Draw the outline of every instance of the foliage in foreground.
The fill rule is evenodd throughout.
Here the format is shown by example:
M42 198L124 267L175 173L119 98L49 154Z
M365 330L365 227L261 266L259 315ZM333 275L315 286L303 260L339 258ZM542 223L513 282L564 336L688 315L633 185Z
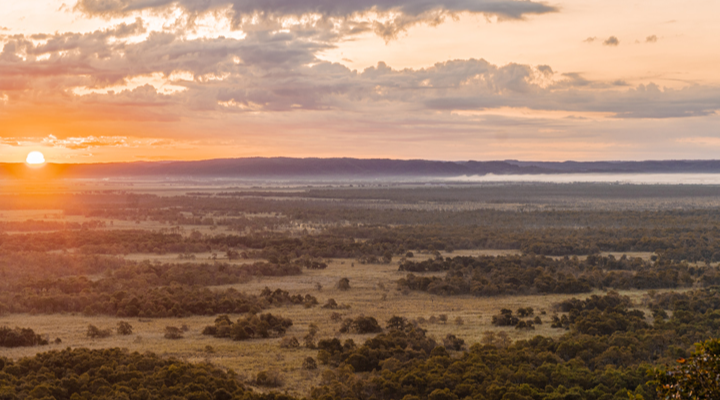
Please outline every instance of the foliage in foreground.
M192 364L174 359L164 359L151 353L142 354L116 348L99 350L69 349L61 351L51 351L15 361L0 358L0 399L44 398L67 399L186 399L202 400L244 398L250 399L259 398L243 386L232 371L224 372L208 364ZM271 399L276 397L271 395L263 398Z
M538 336L512 344L493 340L471 346L468 351L451 353L454 342L448 337L444 347L428 338L423 330L409 324L397 323L388 324L389 331L358 345L349 340L343 343L336 339L318 341L318 362L338 368L323 374L323 384L311 391L311 398L321 400L340 398L360 400L440 399L535 400L608 400L632 398L650 400L656 398L655 382L648 382L654 367L688 355L693 343L716 336L720 325L720 294L717 287L685 293L656 295L648 304L653 313L653 325L646 323L643 313L633 309L629 299L614 292L581 300L572 300L561 303L559 307L570 316L567 334L555 339ZM707 385L707 380L718 376L708 372L711 365L720 365L715 357L684 376L693 385ZM665 398L689 398L686 391L678 396ZM717 394L696 399L716 399ZM672 384L665 376L664 385Z
M677 365L673 367L663 367L655 370L655 380L658 396L662 399L686 399L695 400L720 398L720 340L712 339L696 345L696 350L688 359L682 358L677 360Z

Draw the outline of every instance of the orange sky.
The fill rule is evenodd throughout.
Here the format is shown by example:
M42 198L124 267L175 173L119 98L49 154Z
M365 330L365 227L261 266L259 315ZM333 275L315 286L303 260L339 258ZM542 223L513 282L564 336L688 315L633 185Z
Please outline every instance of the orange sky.
M62 163L215 158L255 156L377 157L458 160L524 159L529 160L715 159L720 151L720 78L715 71L720 62L718 49L720 2L704 0L670 1L579 0L559 2L503 0L439 0L432 4L404 0L278 0L272 3L258 0L157 0L153 9L141 0L27 0L0 3L0 162L20 162L31 150L41 150L49 161Z

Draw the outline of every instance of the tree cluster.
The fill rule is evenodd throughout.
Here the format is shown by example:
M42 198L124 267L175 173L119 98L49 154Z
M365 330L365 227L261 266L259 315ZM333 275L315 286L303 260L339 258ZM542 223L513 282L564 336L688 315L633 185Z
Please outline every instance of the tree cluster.
M214 324L205 327L201 334L222 338L229 338L233 340L238 341L260 338L265 338L282 336L293 323L291 319L272 315L271 313L264 314L254 314L238 319L234 324L227 315L222 315L216 318Z
M685 263L651 262L637 258L629 259L624 256L617 261L614 257L591 256L584 260L575 257L558 259L532 255L510 255L505 256L455 257L439 258L422 261L406 261L400 265L399 270L413 272L398 281L398 288L422 291L445 296L468 294L480 296L511 295L525 293L586 293L596 288L631 289L647 289L689 287L696 283L703 284L718 273L716 268L707 267L699 268ZM426 272L446 272L445 277L415 275Z
M21 328L17 327L13 329L3 325L0 329L0 347L5 347L9 348L18 347L27 347L41 345L47 345L48 341L44 339L41 335L37 334L30 328Z

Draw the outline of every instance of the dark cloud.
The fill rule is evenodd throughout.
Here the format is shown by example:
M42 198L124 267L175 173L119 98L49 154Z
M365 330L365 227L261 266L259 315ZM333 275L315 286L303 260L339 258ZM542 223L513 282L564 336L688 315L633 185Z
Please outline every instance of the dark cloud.
M620 43L618 38L614 36L611 36L603 42L604 45L609 46L618 46L619 44Z
M536 67L539 71L545 75L550 76L552 76L554 73L553 69L550 66L546 65L540 65Z
M595 37L589 37L582 42L591 43L592 43L596 40L598 39Z
M259 21L274 21L288 17L294 17L306 15L319 15L324 19L328 18L351 21L370 12L386 15L392 13L393 17L386 21L376 20L371 23L372 29L386 39L392 38L408 27L418 23L438 24L447 16L463 12L496 16L501 19L521 19L528 15L554 12L558 9L545 3L528 0L441 0L437 1L421 0L79 0L73 9L90 16L126 16L138 11L149 10L160 11L174 6L179 7L192 17L207 13L229 8L233 26L237 28ZM366 31L369 26L357 25L343 29L346 35Z
M659 40L658 39L656 35L650 35L652 36L648 36L645 41L647 43L655 43Z
M441 9L453 12L466 12L490 14L516 19L528 14L539 14L557 11L554 7L542 3L525 0L442 0L436 1L418 0L221 0L78 0L75 9L91 15L124 15L137 11L148 9L160 9L176 5L192 13L201 13L224 7L231 6L234 13L241 15L260 15L293 16L311 14L318 14L331 17L348 17L354 14L372 11L384 12L397 11L410 16L418 16L430 11Z

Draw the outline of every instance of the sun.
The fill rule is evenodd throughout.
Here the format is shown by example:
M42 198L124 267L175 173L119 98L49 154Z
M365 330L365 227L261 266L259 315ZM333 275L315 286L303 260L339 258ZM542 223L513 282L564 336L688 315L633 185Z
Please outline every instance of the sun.
M30 165L40 165L45 163L45 159L43 154L41 152L37 151L33 151L28 154L28 155L26 159L26 163Z

